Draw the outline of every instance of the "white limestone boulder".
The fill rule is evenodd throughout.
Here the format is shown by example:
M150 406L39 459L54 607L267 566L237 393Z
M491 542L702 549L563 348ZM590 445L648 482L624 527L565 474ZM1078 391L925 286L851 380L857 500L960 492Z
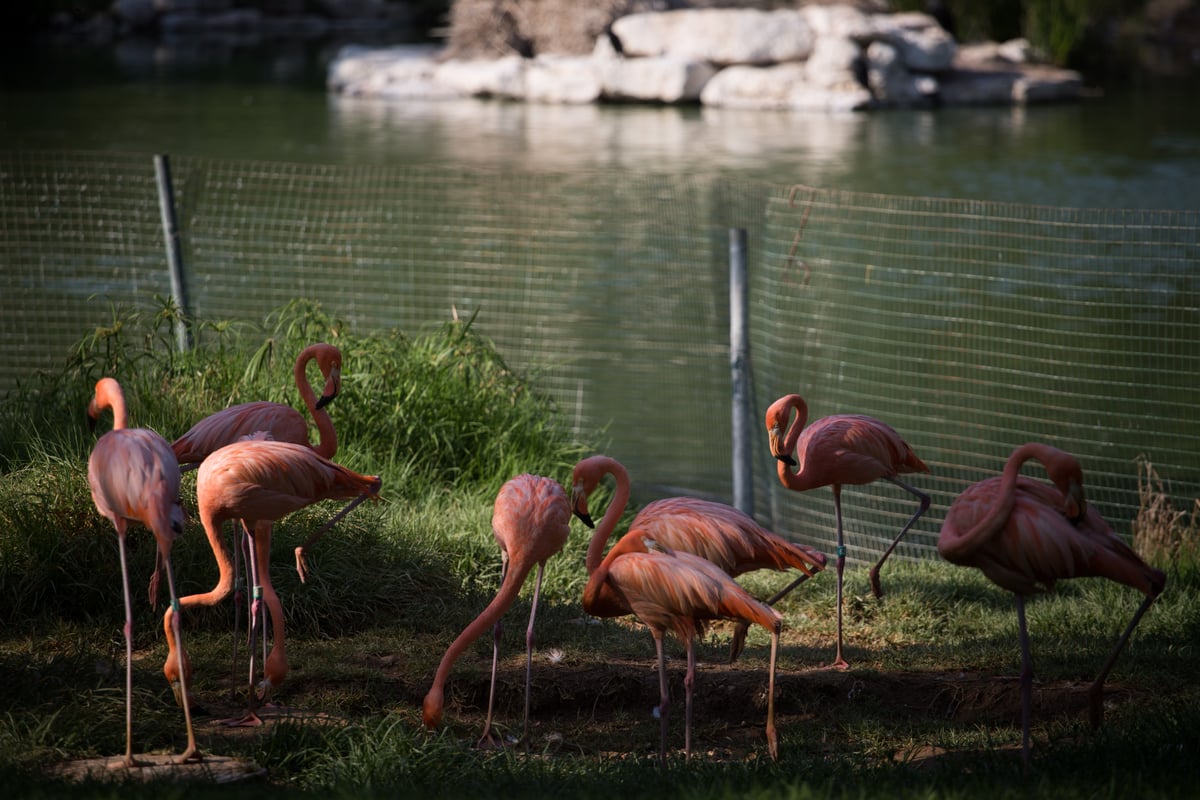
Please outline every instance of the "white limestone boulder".
M701 102L706 106L735 109L778 110L846 111L869 108L873 100L869 91L860 85L838 88L810 83L807 78L807 66L801 62L764 67L734 66L723 69L710 80L701 93Z
M330 90L349 96L378 97L396 99L439 99L457 97L457 92L439 83L436 78L437 66L428 49L407 47L371 48L351 46L342 49L331 63L326 85Z
M528 61L515 54L497 59L450 60L437 64L434 73L434 79L437 84L461 96L521 99L525 97L525 75Z
M591 56L542 55L528 61L525 73L525 99L532 102L566 104L594 103L602 97L600 70Z
M720 66L742 64L765 64L805 60L811 51L815 37L803 14L794 10L765 11L753 9L688 9L633 14L614 20L611 29L625 56L670 56L685 60L706 60Z

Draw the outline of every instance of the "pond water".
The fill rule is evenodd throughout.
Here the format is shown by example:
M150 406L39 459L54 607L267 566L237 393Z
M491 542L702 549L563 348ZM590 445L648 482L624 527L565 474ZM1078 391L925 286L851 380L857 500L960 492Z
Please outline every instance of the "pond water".
M179 51L137 43L104 50L9 52L0 91L0 150L51 148L324 164L450 165L467 169L593 174L598 170L616 174L743 178L863 192L1083 208L1200 210L1200 82L1139 79L1072 104L1021 108L983 108L828 115L641 106L553 106L492 101L389 102L341 97L325 92L323 75L336 46L281 46L268 49L209 46ZM721 494L729 473L728 459L705 460L703 444L641 436L621 443L634 463L675 459L688 462L678 481ZM720 374L710 391L723 405L729 388Z

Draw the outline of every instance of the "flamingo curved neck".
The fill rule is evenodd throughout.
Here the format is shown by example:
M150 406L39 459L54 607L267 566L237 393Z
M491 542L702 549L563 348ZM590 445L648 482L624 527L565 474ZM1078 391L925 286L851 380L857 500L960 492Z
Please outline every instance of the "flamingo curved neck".
M793 409L797 413L789 426L783 440L782 452L786 454L795 454L797 446L808 420L808 408L806 403L798 394L790 398L787 405L789 415ZM788 464L781 460L777 462L777 473L783 484L790 490L805 491L823 485L807 473L808 462L801 456L797 470L793 471Z
M598 568L603 558L605 545L613 533L620 518L624 514L630 498L631 488L628 473L620 463L613 459L606 459L602 462L604 466L602 474L612 475L617 483L612 501L595 529L587 550L585 561L586 570L590 575Z
M427 698L438 698L439 710L444 685L454 664L465 649L496 623L515 601L529 569L525 568L519 571L511 569L507 572L504 580L498 592L491 602L460 634L447 649L438 667Z
M1054 448L1038 443L1028 443L1016 449L1006 461L994 502L985 514L968 530L960 531L951 528L951 536L939 538L938 550L947 561L956 562L968 558L980 547L1005 526L1013 510L1016 500L1016 487L1023 464L1030 459L1040 461L1056 486L1063 490L1062 463L1059 459L1066 454ZM1064 500L1068 496L1064 490Z
M312 447L316 453L324 458L332 459L337 449L337 436L331 418L325 409L317 407L317 397L307 378L307 364L315 358L315 347L310 347L302 351L294 367L294 379L298 390L305 405L316 424L318 433L318 443Z
M116 380L111 378L103 378L96 384L93 402L95 413L93 417L105 408L111 409L113 416L113 430L125 429L128 424L127 408L122 388Z

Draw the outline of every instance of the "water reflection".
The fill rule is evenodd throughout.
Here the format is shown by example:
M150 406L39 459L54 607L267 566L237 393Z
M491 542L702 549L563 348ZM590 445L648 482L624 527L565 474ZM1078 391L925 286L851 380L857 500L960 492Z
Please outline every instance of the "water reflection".
M331 95L328 100L331 136L342 147L355 149L362 156L402 152L417 161L440 161L484 168L501 166L533 171L571 171L615 168L642 171L743 173L755 177L779 176L781 166L795 174L835 175L869 140L870 120L863 114L826 115L720 109L643 106L553 105L479 100L439 101L387 101Z

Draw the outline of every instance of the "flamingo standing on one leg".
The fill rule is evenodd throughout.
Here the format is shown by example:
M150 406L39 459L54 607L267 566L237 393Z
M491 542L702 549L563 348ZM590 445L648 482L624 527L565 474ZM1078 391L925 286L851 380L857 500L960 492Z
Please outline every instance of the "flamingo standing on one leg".
M251 437L261 438L264 433L271 439L308 446L325 459L333 459L338 445L336 432L326 407L338 396L341 386L342 355L338 347L325 343L314 343L300 352L294 365L294 380L300 396L317 427L318 439L316 444L310 444L308 420L289 405L266 401L249 402L229 407L202 419L171 445L183 472L197 468L208 455L226 445ZM235 535L233 572L238 586L236 592L233 661L238 661L237 629L242 597L239 563L245 540ZM332 521L313 534L295 550L296 566L302 582L307 578L305 553L331 527ZM307 367L314 360L324 379L322 394L318 399L308 379ZM151 579L149 592L152 605L156 605L158 574L157 567Z
M270 579L269 563L273 522L297 510L325 499L358 499L365 496L377 497L382 483L378 476L360 475L316 454L307 446L267 440L249 440L232 443L214 452L201 464L197 479L198 513L218 563L219 581L212 591L183 597L178 603L184 607L193 605L212 606L222 601L232 590L232 566L219 537L224 521L239 518L253 538L254 556L250 566L256 602L265 602L271 616L274 635L273 647L264 664L265 676L258 699L265 700L272 689L281 683L287 672L283 611ZM163 672L173 686L191 674L186 654L168 632L169 653ZM251 687L249 712L242 723L261 724L255 713L255 692ZM164 629L170 631L173 615L169 609L164 617Z
M772 633L770 661L766 734L772 760L778 759L778 740L774 717L774 691L776 664L782 619L778 611L753 598L717 565L699 556L681 551L655 550L620 553L613 548L591 575L583 593L583 608L595 616L615 616L631 612L649 627L655 640L659 670L660 764L665 764L669 696L663 642L664 633L669 629L686 644L688 665L685 680L685 757L691 753L692 701L696 671L695 638L703 633L706 620L726 619L758 623Z
M132 755L132 613L126 550L126 533L129 520L140 522L153 532L166 570L172 606L177 606L177 600L170 560L171 545L183 531L185 519L179 500L180 472L169 445L162 436L146 428L127 428L127 413L123 392L118 382L110 377L97 382L87 413L93 427L102 409L109 408L113 413L113 429L98 440L88 460L88 479L94 504L99 512L113 523L118 537L125 607L126 679L126 750L121 763L128 768L140 765ZM179 689L183 702L188 744L176 763L200 758L187 700L187 681L181 681ZM179 626L176 618L175 633L179 636Z
M695 554L715 564L731 577L760 569L786 570L797 569L802 575L765 602L771 606L808 578L825 568L826 556L810 547L789 541L757 524L751 517L728 505L695 498L676 497L654 501L639 511L626 532L609 553L647 552L649 540L668 550ZM604 549L629 501L631 486L627 471L616 459L598 455L581 460L574 468L572 483L572 504L575 515L595 530L586 555L587 572L592 574L604 558ZM605 475L612 475L616 482L613 500L598 524L594 524L588 510L588 499ZM750 622L743 620L737 624L730 649L730 662L735 661L742 650ZM626 607L621 613L631 613Z
M514 603L529 572L536 564L537 572L526 636L526 668L525 705L522 739L527 734L529 717L534 626L545 562L562 549L568 538L571 512L564 489L555 481L537 475L523 474L508 481L500 490L495 501L492 522L493 534L501 550L502 562L501 585L494 599L455 639L444 654L423 704L423 720L426 727L435 728L441 724L444 705L444 686L454 663L464 650L490 626L493 630L493 657L487 716L480 744L493 742L491 731L502 616Z
M806 427L808 408L802 396L791 394L777 399L765 413L771 454L778 460L778 475L783 485L792 490L803 491L827 485L831 486L835 505L837 560L837 644L834 668L847 670L848 664L842 656L843 633L842 602L845 553L841 499L841 486L867 484L882 479L895 484L919 499L919 507L870 570L870 583L874 596L882 597L878 571L900 541L931 504L929 496L896 478L898 474L930 471L893 428L877 419L862 415L835 415L821 418ZM789 428L788 422L794 409L797 416ZM792 453L799 455L798 472L791 471L798 464Z
M1081 467L1073 455L1042 443L1027 443L1016 449L1007 460L1002 475L979 481L962 492L951 504L941 528L937 545L940 555L954 564L977 567L998 586L1014 593L1018 619L1022 661L1021 684L1022 697L1023 757L1027 770L1030 762L1030 726L1033 672L1024 608L1025 596L1054 588L1055 580L1082 577L1105 577L1136 589L1146 596L1089 690L1089 717L1094 728L1103 722L1103 682L1140 619L1165 586L1166 577L1160 570L1150 567L1114 533L1099 513L1085 502ZM1021 465L1030 458L1042 463L1054 487L1019 475Z

